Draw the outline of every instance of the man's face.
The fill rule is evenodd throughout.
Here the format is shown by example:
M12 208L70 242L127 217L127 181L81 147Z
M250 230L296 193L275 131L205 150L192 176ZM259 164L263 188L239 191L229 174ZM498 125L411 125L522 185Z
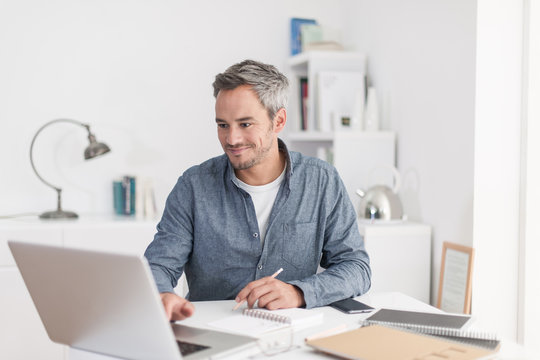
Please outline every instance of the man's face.
M268 155L277 136L273 122L269 117L267 112L249 86L241 86L231 90L221 90L218 94L215 107L218 132L218 137L224 151L227 155L235 170L246 170L270 160Z

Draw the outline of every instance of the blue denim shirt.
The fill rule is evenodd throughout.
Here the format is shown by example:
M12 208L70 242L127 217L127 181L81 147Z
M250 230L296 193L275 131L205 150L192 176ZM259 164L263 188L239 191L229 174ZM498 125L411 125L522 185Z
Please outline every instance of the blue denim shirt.
M235 185L232 180L234 171L225 154L188 169L178 180L167 200L163 216L157 227L157 233L145 253L160 292L172 292L181 274L185 271L189 288L188 299L192 301L234 299L240 290L250 282L272 274L280 268L284 269L278 279L297 286L303 291L307 308L322 306L340 299L363 294L369 289L371 274L369 259L357 226L356 216L346 190L335 168L324 161L288 151L283 142L279 139L279 147L287 156L286 175L278 193L269 218L265 241L262 246L255 211L250 195ZM317 274L318 264L325 270Z

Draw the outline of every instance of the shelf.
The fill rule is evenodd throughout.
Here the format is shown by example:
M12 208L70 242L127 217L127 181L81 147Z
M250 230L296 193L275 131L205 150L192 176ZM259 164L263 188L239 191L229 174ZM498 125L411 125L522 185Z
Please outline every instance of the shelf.
M330 132L324 132L308 131L303 132L295 132L287 135L287 140L292 141L332 141L334 138L334 134Z
M372 132L364 131L347 131L329 132L307 131L295 132L287 134L286 139L290 141L302 141L306 142L329 141L335 141L336 138L343 139L352 139L363 140L367 139L394 138L396 133L389 131L376 131Z
M320 51L309 51L298 54L289 58L289 65L292 67L308 66L307 65L310 61L317 60L344 61L352 60L359 63L363 63L365 60L365 56L363 53L347 51Z

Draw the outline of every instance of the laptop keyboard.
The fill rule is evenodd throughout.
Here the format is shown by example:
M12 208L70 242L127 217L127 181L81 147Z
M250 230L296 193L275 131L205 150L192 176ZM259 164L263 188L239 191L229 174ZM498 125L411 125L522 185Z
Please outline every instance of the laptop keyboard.
M184 356L209 348L208 346L200 345L178 340L177 339L177 343L179 347L181 354Z

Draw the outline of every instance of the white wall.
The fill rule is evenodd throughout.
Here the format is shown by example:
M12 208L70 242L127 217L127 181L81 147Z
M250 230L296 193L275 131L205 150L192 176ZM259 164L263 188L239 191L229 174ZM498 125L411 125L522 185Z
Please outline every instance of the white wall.
M402 1L398 0L362 1L349 0L347 4L346 22L349 26L348 38L351 46L366 53L368 57L368 75L379 93L383 129L395 130L398 134L397 163L404 180L403 188L400 195L410 219L424 222L433 226L432 303L436 302L442 243L448 241L472 246L472 234L475 68L476 1L465 0L447 1L416 0Z
M518 300L518 271L520 204L520 181L522 94L523 3L511 0L478 0L478 35L475 140L475 193L474 216L474 245L476 249L476 257L473 281L473 311L481 324L503 336L515 339L517 332Z
M35 147L37 167L44 178L64 188L64 208L82 213L112 212L112 179L124 174L150 176L154 178L158 207L162 208L167 195L181 173L190 166L222 152L216 138L211 84L215 75L234 63L249 57L271 63L283 69L289 53L289 18L293 16L315 17L324 24L339 28L343 14L341 1L308 0L251 1L247 0L212 1L122 0L74 1L2 0L0 8L0 216L20 212L41 212L55 207L55 193L40 182L32 172L28 158L28 150L33 133L44 123L54 118L67 117L90 123L99 140L106 142L113 150L106 156L85 163L81 158L86 143L84 131L68 124L48 128L40 136Z
M540 283L538 279L540 272L540 263L537 258L540 251L540 224L537 220L540 216L540 157L540 144L537 140L540 136L540 104L538 100L540 96L540 1L536 0L525 1L528 12L524 16L528 29L525 56L526 67L524 88L525 96L525 113L522 131L525 139L525 157L521 157L525 162L524 181L524 190L522 194L522 220L522 245L520 251L521 276L520 291L518 297L522 311L518 314L518 338L526 346L532 348L540 354L540 309L538 305L540 301Z
M82 213L112 211L111 180L126 173L154 177L158 207L162 208L167 195L179 175L188 167L222 152L216 140L211 85L214 76L236 61L252 58L276 64L284 70L289 47L288 21L291 16L314 17L324 25L344 29L344 40L350 47L367 52L370 79L379 91L383 128L398 131L398 165L405 179L401 195L409 218L431 224L434 230L433 294L436 294L442 241L472 244L472 177L474 105L475 2L466 0L437 2L427 0L335 1L293 1L253 2L248 0L183 2L171 1L53 1L23 0L0 2L0 150L0 215L29 211L38 212L53 209L56 195L33 175L28 159L28 147L34 132L46 121L59 117L68 117L90 123L99 139L111 145L112 153L89 162L82 161L82 152L86 144L84 131L70 125L60 125L44 130L36 144L36 163L44 178L64 188L64 208Z

